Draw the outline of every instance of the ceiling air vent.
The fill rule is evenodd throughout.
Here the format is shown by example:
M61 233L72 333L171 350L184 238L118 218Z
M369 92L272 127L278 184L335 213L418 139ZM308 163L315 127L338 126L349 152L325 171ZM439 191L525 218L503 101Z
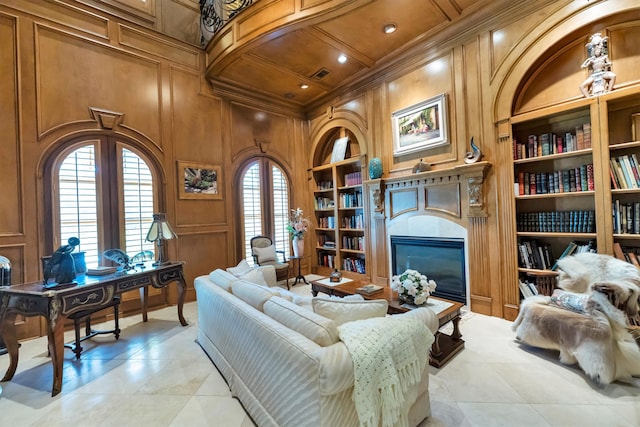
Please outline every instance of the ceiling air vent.
M319 70L311 76L311 78L319 80L323 78L330 73L326 68L322 68Z

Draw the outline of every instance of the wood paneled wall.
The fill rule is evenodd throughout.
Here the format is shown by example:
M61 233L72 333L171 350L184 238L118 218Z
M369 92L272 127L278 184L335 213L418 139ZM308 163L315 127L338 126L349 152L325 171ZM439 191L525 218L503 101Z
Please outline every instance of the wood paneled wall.
M436 170L460 165L473 136L491 166L484 184L487 217L482 219L482 234L474 222L469 232L486 246L496 249L472 270L486 276L472 292L482 304L483 313L511 318L519 305L516 269L509 120L515 104L523 108L543 104L559 93L577 94L584 71L565 72L562 64L581 63L585 56L583 43L591 33L615 25L615 31L626 31L624 23L637 18L638 2L629 0L554 3L522 19L478 29L477 33L456 46L430 47L421 59L390 67L390 76L376 76L376 84L336 95L332 102L310 111L306 118L261 103L245 95L218 95L204 79L204 52L193 45L154 31L155 25L114 12L117 0L87 2L93 6L69 7L66 2L6 0L0 6L0 145L0 180L3 184L3 201L0 205L0 253L12 259L14 281L39 280L39 257L55 249L42 246L45 213L49 207L43 205L42 164L47 154L66 137L105 130L89 113L91 106L123 115L116 131L141 145L161 167L161 201L180 238L169 243L169 257L186 261L185 270L189 284L188 300L196 298L191 284L194 277L237 262L240 256L237 187L237 170L254 155L270 156L281 164L293 183L292 205L312 210L308 184L313 155L324 135L334 127L344 127L357 135L363 155L382 158L385 179L410 174L413 165L422 157ZM441 93L448 93L450 145L415 155L393 157L390 113ZM177 198L177 160L221 164L224 184L222 200L182 200ZM553 64L563 78L561 82L552 76L542 90L521 91L521 86L541 64ZM619 76L635 75L624 71L635 63L617 60L615 51L612 58ZM371 215L379 225L385 222L379 211ZM379 282L388 274L382 268L373 279ZM385 243L369 236L368 247ZM108 4L109 12L100 11L100 3ZM371 260L367 264L384 264L384 260Z

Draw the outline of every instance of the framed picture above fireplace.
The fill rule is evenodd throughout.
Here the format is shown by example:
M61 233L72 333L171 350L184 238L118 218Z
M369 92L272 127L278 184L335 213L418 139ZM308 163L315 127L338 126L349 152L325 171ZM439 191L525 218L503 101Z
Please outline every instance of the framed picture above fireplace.
M392 121L394 148L393 152L394 156L400 156L432 148L448 145L447 97L445 93L392 113Z

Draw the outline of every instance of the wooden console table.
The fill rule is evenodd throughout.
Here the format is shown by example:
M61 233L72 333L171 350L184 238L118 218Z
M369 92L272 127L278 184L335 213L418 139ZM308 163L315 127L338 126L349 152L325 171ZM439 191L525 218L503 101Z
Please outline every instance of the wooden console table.
M178 317L181 324L186 327L187 323L183 316L183 308L186 284L183 274L183 261L154 267L149 264L143 268L101 276L88 276L81 275L76 278L77 285L58 289L45 289L42 282L15 285L8 287L0 287L0 335L3 339L10 357L10 364L2 380L7 382L13 378L18 364L18 345L15 323L16 316L20 314L26 316L42 316L46 319L48 336L48 346L53 368L52 396L58 395L62 388L64 348L64 321L70 315L84 310L110 306L114 296L139 288L141 294L143 322L147 322L148 294L148 285L158 288L164 288L174 281L178 286Z
M430 296L429 299L445 301L452 305L437 313L439 324L439 328L451 321L453 325L453 330L450 336L437 330L435 336L435 340L432 346L429 358L430 364L435 367L440 368L456 354L464 348L464 342L459 327L460 315L463 304ZM356 293L356 288L368 284L368 282L354 280L341 284L336 285L326 284L317 280L311 282L312 288L312 295L317 296L318 292L342 297ZM403 306L399 300L396 292L389 287L383 287L382 291L369 295L362 295L366 299L386 299L388 303L388 314L396 314L409 311L410 309Z

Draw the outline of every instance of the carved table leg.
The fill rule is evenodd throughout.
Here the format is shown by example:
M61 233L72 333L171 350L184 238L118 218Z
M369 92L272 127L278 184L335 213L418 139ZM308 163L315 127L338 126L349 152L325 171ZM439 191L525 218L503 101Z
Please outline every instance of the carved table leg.
M6 313L0 325L0 333L3 339L8 353L10 357L10 364L2 380L3 381L8 381L12 379L17 368L19 355L18 351L19 345L17 340L16 329L14 325L16 316L16 313Z
M460 317L455 317L452 321L453 326L453 330L451 336L454 340L459 340L462 336L462 335L459 329L459 325Z
M178 314L179 320L182 326L187 326L188 324L185 319L183 315L183 307L185 298L186 282L182 279L177 281L178 287Z
M64 355L64 316L59 316L52 320L47 320L48 336L48 347L53 366L53 374L52 397L60 393L62 388L63 363Z
M147 309L148 311L148 286L144 286L140 288L139 289L140 294L142 309L142 314L143 322L147 322L148 320Z

